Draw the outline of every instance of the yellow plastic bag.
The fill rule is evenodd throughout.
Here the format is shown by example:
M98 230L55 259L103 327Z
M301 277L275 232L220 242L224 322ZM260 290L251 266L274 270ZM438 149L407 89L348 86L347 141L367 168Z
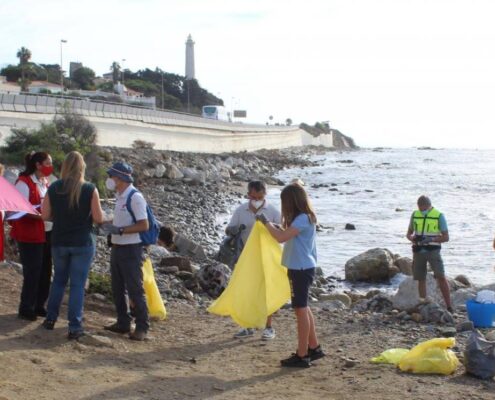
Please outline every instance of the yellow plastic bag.
M151 261L149 257L147 257L144 262L142 267L143 275L143 282L145 294L148 310L150 317L155 319L164 320L167 314L166 309L155 281L153 267Z
M409 349L399 348L392 348L382 352L379 356L375 357L370 360L373 363L382 363L389 364L398 365L401 360L405 354L409 352Z
M455 345L455 338L436 338L421 343L412 348L399 362L399 368L403 371L407 372L433 374L440 374L449 375L453 373L460 363L454 352L449 349Z
M223 316L230 316L236 323L245 328L264 328L267 317L276 311L290 299L290 288L286 269L281 264L282 249L279 244L271 235L262 223L256 222L240 257L236 265L228 286L222 294L207 310L212 313Z

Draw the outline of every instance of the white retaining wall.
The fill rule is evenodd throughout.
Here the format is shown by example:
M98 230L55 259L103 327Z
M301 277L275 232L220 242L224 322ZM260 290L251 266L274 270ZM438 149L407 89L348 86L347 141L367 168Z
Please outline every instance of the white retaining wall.
M90 116L86 116L97 128L97 143L102 146L112 146L130 148L135 140L141 140L154 143L157 150L163 150L216 153L229 152L252 151L262 149L274 149L305 145L322 145L326 147L333 147L332 134L315 137L296 127L275 127L253 126L238 124L231 124L227 130L225 126L209 128L202 127L156 124L137 121ZM47 122L53 119L54 114L46 114L9 111L0 111L0 146L4 143L5 139L9 134L12 127L38 128L41 122Z

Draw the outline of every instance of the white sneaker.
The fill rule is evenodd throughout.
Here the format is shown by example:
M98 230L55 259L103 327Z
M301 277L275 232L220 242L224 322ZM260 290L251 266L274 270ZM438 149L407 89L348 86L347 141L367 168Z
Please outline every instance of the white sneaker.
M234 333L234 338L243 338L252 336L254 334L255 330L251 328L242 328L242 329L235 334Z
M264 329L262 335L262 340L271 340L275 338L276 334L275 335L275 330L271 327Z

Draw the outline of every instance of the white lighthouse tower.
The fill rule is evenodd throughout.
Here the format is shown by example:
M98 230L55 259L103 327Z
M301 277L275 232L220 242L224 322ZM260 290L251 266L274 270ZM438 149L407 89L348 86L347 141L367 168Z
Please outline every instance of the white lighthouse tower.
M186 59L185 74L186 80L190 80L195 79L195 73L194 52L194 44L195 44L190 34L189 34L188 38L186 42Z

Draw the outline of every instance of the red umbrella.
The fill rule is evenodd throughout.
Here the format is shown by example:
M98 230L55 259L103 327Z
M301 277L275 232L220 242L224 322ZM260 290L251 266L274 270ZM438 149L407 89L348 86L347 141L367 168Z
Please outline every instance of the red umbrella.
M15 186L8 182L5 178L0 176L0 211L4 211L23 212L30 214L39 214L30 202L25 199L15 187Z

